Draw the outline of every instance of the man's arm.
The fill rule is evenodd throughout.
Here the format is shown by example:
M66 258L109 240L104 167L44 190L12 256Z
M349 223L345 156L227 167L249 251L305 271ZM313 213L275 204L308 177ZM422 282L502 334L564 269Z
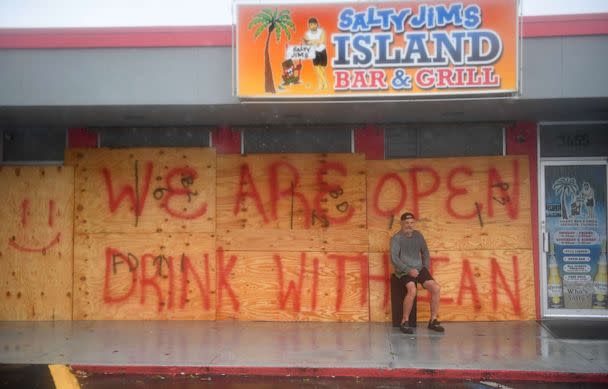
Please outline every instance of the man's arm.
M390 243L391 253L391 261L394 267L397 272L409 272L410 268L400 260L399 253L400 255L400 248L398 238L397 236L393 236Z
M306 32L303 37L302 39L303 43L307 45L310 44L309 41L308 36L308 32Z
M430 270L430 256L428 247L424 237L420 232L421 246L421 255L423 266Z
M395 236L394 235L391 239L390 244L391 257L391 261L396 268L398 266L399 254L400 250L398 242Z

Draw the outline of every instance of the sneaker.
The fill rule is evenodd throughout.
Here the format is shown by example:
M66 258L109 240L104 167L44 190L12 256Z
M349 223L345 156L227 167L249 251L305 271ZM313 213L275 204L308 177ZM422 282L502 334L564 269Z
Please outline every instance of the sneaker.
M413 334L413 329L408 326L407 323L402 323L400 326L401 333L402 332L406 334Z
M436 319L429 321L428 328L434 331L440 332L444 332L445 331L443 327L441 326L439 321Z

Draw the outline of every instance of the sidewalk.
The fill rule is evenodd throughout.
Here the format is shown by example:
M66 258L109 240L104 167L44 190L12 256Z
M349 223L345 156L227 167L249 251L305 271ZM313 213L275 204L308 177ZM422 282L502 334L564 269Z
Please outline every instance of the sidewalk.
M219 374L240 374L384 377L491 378L534 380L608 382L608 341L590 340L558 340L536 322L469 322L445 323L446 334L433 333L421 322L414 335L406 335L386 323L216 322L184 321L70 321L64 322L0 322L0 364L69 364L78 369L100 372Z

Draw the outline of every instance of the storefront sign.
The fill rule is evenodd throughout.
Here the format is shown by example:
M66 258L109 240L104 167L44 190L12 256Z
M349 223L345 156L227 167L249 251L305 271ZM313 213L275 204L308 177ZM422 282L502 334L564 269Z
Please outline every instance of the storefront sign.
M421 1L323 4L237 4L237 27L236 56L237 96L247 98L347 97L368 96L424 96L435 95L512 94L518 91L518 19L517 0L478 0L474 1Z
M570 166L550 166L545 169L545 193L546 197L545 214L549 233L550 245L547 266L547 286L548 308L555 309L563 308L582 309L608 309L606 250L606 167L599 165L574 165Z

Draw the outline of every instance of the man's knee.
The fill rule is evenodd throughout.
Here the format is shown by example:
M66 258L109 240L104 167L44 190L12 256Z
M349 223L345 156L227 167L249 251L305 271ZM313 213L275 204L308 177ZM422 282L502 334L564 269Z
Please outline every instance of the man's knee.
M435 281L431 280L433 281L429 281L424 285L427 290L433 294L439 293L441 288L439 284Z
M408 298L413 299L416 295L417 290L415 285L413 282L409 282L411 283L406 284L406 291L407 293L406 298Z
M435 282L433 282L432 288L432 292L437 294L441 292L440 291L441 288L439 284Z

